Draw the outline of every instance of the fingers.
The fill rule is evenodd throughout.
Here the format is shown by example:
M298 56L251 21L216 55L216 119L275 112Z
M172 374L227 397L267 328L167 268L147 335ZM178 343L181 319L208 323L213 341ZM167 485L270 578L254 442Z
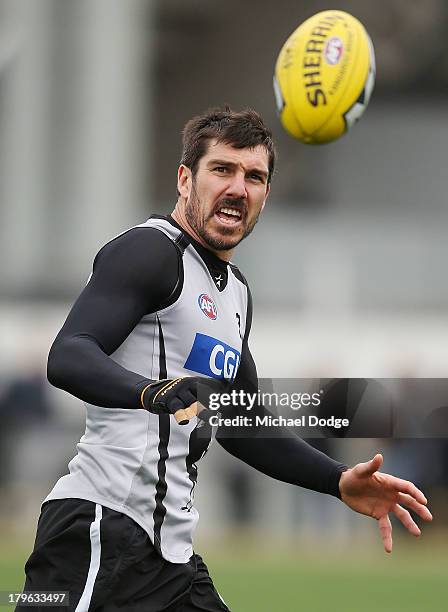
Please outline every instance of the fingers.
M193 404L197 399L197 395L196 395L190 390L188 389L184 389L186 390L181 390L177 395L173 402L178 400L179 399L180 399L183 405L183 407L187 407ZM171 409L171 405L169 405L170 410ZM177 410L177 405L176 408Z
M416 487L412 482L405 480L386 474L380 474L379 476L382 482L387 484L389 489L395 489L396 493L410 496L419 504L426 506L427 500L423 492ZM368 462L358 464L355 468L357 476L362 477L366 477L371 476L380 469L383 462L383 456L380 454L376 454L374 458ZM404 502L426 520L432 520L432 517L429 511L421 513L421 506L410 505Z
M399 505L397 503L392 510L397 517L401 522L408 530L411 534L417 537L421 534L421 532L418 526L412 518L409 512Z
M363 477L371 476L373 474L378 471L381 466L383 462L383 458L381 454L377 454L373 459L367 462L356 465L355 468L358 476Z
M411 496L403 493L399 493L399 502L407 506L417 514L424 520L431 521L433 517L431 513L427 507L418 502Z
M174 418L175 416L176 422L180 425L185 425L189 423L189 419L185 409L180 409L174 413Z
M176 420L178 424L183 425L187 424L192 418L198 414L198 402L194 402L193 404L184 409L177 410L174 414Z
M188 390L184 390L183 392L175 396L171 399L167 405L169 412L175 415L176 421L180 424L184 425L189 421L191 417L188 417L187 409L196 403L196 399L194 395L190 392ZM196 416L196 412L195 414L191 416Z
M392 538L392 525L388 515L388 513L380 518L378 522L380 531L382 538L385 552L390 553L392 552L393 543Z
M395 504L392 510L403 525L411 534L417 537L421 535L421 530L415 522L408 511L398 504ZM392 552L392 527L388 513L379 519L379 526L385 551L388 553ZM432 520L432 516L428 509L425 506L421 506L415 499L408 495L400 494L400 500L406 504L423 518L426 520Z
M387 478L387 483L390 488L395 489L397 493L401 494L407 494L414 498L418 503L425 505L427 504L427 500L423 492L418 489L412 482L408 481L385 474L381 474L382 478Z
M371 461L373 471L375 471L379 470L383 463L383 458L382 454L379 453L374 456L374 457Z
M186 408L185 411L189 419L193 418L193 417L198 415L199 409L199 403L196 401Z
M196 399L190 391L184 391L181 395L173 397L168 406L169 410L174 414L176 420L179 425L184 425L188 424L192 417L197 415L197 403Z

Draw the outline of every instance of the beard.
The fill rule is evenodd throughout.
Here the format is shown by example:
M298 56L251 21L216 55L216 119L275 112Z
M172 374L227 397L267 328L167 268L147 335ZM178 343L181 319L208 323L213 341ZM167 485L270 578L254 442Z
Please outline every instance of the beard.
M221 251L230 250L234 248L245 238L252 232L259 218L259 214L249 224L248 219L247 208L245 200L240 198L224 198L218 201L211 212L207 215L202 207L193 182L193 186L190 198L186 204L185 212L186 218L190 225L208 246L214 250ZM225 206L234 206L241 210L241 215L243 231L242 234L235 235L235 230L232 226L219 228L219 235L213 234L207 229L207 223L213 218L216 211Z

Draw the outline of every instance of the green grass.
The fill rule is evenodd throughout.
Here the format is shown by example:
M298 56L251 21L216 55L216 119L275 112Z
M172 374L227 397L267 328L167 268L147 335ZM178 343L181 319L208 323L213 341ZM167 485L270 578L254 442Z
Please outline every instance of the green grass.
M447 611L447 577L414 571L402 576L387 573L369 566L349 567L344 563L332 568L298 562L276 561L271 559L254 561L249 565L237 562L232 564L219 562L213 564L214 579L216 586L232 610L267 612L278 610L285 612L305 611L310 612L370 612L387 611L425 612Z
M23 586L24 576L23 566L27 556L27 552L20 550L8 549L2 546L0 550L0 591L13 590L21 590Z
M235 537L224 545L202 546L201 548L217 588L233 612L441 612L447 610L448 585L447 537L444 533L425 541L397 541L393 555L384 555L380 549L364 548L357 542L352 551L339 554L333 550L318 550L311 547L258 548L254 542ZM15 545L3 543L0 555L0 590L20 590L23 585L23 563L29 553L29 548L19 548Z
M209 555L204 549L204 555L217 588L231 609L237 612L440 612L448 610L448 573L447 546L448 538L445 531L424 540L399 538L394 543L394 551L391 556L383 553L380 545L370 543L364 547L359 543L353 544L352 550L339 553L334 549L290 544L282 550L274 548L259 550L253 544L242 541L231 550L228 546L216 556L216 548L210 548Z

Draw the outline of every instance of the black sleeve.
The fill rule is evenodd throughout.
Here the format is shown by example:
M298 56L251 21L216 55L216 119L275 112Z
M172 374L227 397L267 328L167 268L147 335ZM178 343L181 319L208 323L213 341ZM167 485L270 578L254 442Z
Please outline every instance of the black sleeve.
M50 351L48 362L48 378L51 383L92 404L109 407L140 408L140 392L151 381L120 366L109 355L119 347L143 316L167 306L174 301L182 282L182 264L178 249L170 239L155 228L134 228L110 242L95 257L92 276L70 312Z
M345 470L346 466L335 461L323 453L314 448L287 428L250 426L245 428L233 427L220 427L217 432L216 439L228 452L259 471L278 480L335 496L340 498L339 483L341 473ZM256 367L248 346L249 327L243 343L242 356L234 387L237 391L241 389L249 393L256 393L258 389L258 380ZM247 411L243 408L232 407L221 411L223 417L236 415L247 416ZM251 417L270 414L260 403L251 412ZM250 324L251 311L248 319Z

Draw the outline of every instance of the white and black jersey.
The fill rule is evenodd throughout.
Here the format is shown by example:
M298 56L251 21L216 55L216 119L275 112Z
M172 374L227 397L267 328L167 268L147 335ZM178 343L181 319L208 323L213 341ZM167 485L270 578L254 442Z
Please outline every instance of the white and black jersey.
M165 558L173 562L187 562L192 554L192 533L198 518L192 498L197 472L196 463L205 452L210 439L203 435L197 436L196 428L203 423L195 417L187 426L178 426L173 416L152 414L144 410L113 409L87 403L86 431L77 446L78 454L69 464L70 473L59 480L47 499L77 497L105 505L130 516L149 533ZM139 233L146 240L151 241L154 231L162 233L178 250L180 264L171 283L174 287L171 297L155 311L145 313L123 341L109 356L122 367L151 380L200 375L207 377L234 379L240 362L248 308L248 289L236 268L221 261L206 252L206 259L185 239L184 234L165 219L150 219L144 224L130 231L130 236L116 238L117 243L133 238L132 234ZM173 272L160 266L160 275L169 276Z
M179 427L173 416L152 414L141 408L140 392L151 381L182 376L199 376L227 380L236 385L253 390L257 388L256 369L248 347L251 318L251 301L247 284L236 267L223 261L193 240L169 217L152 217L147 222L120 235L105 246L96 257L91 278L72 310L50 352L48 369L49 381L86 401L86 430L77 447L78 453L69 465L69 473L58 481L46 500L79 498L100 504L129 516L147 532L158 551L167 561L185 564L193 554L192 535L198 516L193 504L193 494L197 476L196 463L206 452L211 436L199 431L202 424L196 417L187 425ZM277 430L270 440L249 430L246 437L234 436L226 430L218 430L217 439L226 450L272 477L337 496L339 478L344 467L311 447L286 429L281 437Z

